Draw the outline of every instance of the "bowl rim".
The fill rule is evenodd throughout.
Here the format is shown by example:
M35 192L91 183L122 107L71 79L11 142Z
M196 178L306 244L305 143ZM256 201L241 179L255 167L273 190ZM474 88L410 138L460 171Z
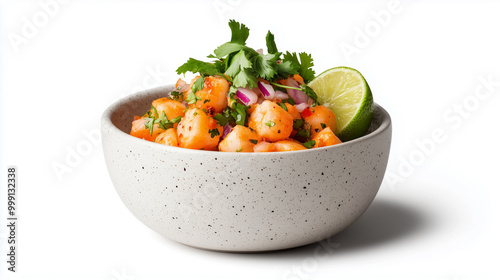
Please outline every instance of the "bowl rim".
M167 93L175 89L175 85L172 84L148 89L134 93L121 98L109 105L103 113L101 117L101 132L105 126L111 133L120 135L124 137L129 137L129 141L137 141L138 144L152 148L167 151L186 153L200 153L206 155L210 154L217 155L223 154L226 155L251 156L276 155L287 155L334 149L351 145L373 138L381 134L385 131L391 128L392 121L388 112L381 106L377 103L373 101L374 116L379 114L381 121L380 125L374 130L369 133L358 138L335 145L305 150L262 153L223 152L217 151L199 150L170 146L148 141L132 136L118 128L111 120L111 116L117 109L126 104L143 98L148 95L153 95L157 93L163 92Z

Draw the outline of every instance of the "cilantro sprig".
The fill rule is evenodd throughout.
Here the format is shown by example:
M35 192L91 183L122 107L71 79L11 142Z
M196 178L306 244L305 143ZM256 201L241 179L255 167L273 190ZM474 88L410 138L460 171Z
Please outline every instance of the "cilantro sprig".
M301 75L306 84L314 78L316 72L312 69L314 63L311 55L304 52L297 53L288 51L285 53L279 52L275 42L274 36L269 30L266 36L267 55L260 53L246 45L250 31L247 26L234 20L230 20L228 24L231 31L231 40L217 47L208 57L215 60L207 62L191 58L177 69L177 74L184 74L187 72L198 73L201 77L193 85L191 91L194 93L203 88L204 77L217 75L225 78L232 83L230 93L232 95L236 92L236 88L241 87L253 88L257 86L258 79L264 79L270 81L276 81L297 74ZM303 85L299 88L294 88L304 92L317 103L316 93L306 85Z

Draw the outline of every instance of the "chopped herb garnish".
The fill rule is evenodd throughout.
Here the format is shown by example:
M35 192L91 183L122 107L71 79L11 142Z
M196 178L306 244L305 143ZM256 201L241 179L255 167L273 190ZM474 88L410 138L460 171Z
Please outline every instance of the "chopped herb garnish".
M258 142L258 140L254 139L250 139L249 141L254 144L257 144Z
M222 126L226 125L229 121L229 117L226 116L220 113L216 114L213 118L217 121L218 124Z
M157 110L152 104L151 109L154 113L154 115L152 117L157 118L159 117L159 115ZM150 116L151 118L151 114Z
M199 115L197 114L199 113L195 111L193 114L193 116Z
M294 138L299 141L301 142L305 142L309 140L311 135L310 131L306 129L300 129L296 134Z
M201 98L195 95L194 92L195 91L191 91L188 95L186 99L186 100L188 103L189 104L193 104L197 102L199 100L201 100Z
M324 129L326 128L326 124L322 123L320 123L320 124L323 130Z
M182 93L181 93L177 91L172 91L170 94L172 98L173 99L177 101L181 100L180 99L181 96L182 98Z
M241 152L242 150L242 148L240 148L235 151L237 152Z
M241 125L244 126L246 121L246 117L248 112L248 107L240 103L236 103L235 106L234 110L231 113L231 115L234 119L237 125Z
M295 119L293 122L293 129L298 131L298 130L302 128L304 124L305 123L303 119Z
M209 129L209 131L211 138L215 138L213 137L220 135L220 133L218 129Z
M264 124L269 127L274 127L276 123L272 121L269 121Z
M303 143L303 146L309 149L311 149L315 144L316 146L316 141L314 140L313 140Z
M170 120L169 121L164 111L162 111L161 116L158 116L158 112L156 108L153 106L151 106L153 112L152 114L150 110L148 116L150 117L144 118L148 121L145 124L145 126L150 132L151 137L153 134L154 125L158 123L158 127L164 130L166 130L173 127L174 124L180 122L181 118L181 116L179 116Z
M205 99L203 103L205 104L206 103L210 102L210 99Z
M288 109L285 103L280 102L276 103L286 111L288 112Z
M151 137L153 134L154 122L154 118L144 118L148 121L145 124L145 128L149 130L150 132Z
M290 98L287 99L287 102L292 105L295 105L296 103L294 99L290 97Z

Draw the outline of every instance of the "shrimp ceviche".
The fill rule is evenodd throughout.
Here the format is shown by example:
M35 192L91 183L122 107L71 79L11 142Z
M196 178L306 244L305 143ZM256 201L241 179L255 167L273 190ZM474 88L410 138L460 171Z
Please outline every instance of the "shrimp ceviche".
M207 56L213 61L205 62L191 58L176 70L178 74L193 73L198 75L188 83L179 78L174 90L164 97L153 101L150 109L142 116L136 116L132 124L130 135L149 141L182 148L227 152L276 152L302 150L340 144L341 140L334 134L337 125L335 113L327 107L318 104L316 93L307 85L314 77L312 56L306 53L279 52L276 46L273 33L268 32L266 38L267 53L246 46L246 41L249 35L249 29L243 24L230 19L231 40L215 49L213 54Z

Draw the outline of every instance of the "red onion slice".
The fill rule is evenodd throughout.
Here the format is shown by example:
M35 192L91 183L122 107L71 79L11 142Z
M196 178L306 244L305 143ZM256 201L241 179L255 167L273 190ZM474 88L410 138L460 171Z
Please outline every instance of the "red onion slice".
M185 91L189 90L189 86L190 86L189 84L185 84L181 86L180 87L177 91L180 92L187 92Z
M301 90L287 89L286 89L288 93L294 100L297 104L303 103L307 103L309 97L302 91ZM285 82L285 85L291 87L300 88L297 81L293 80L292 78L288 78Z
M309 104L305 103L302 103L295 105L296 109L301 113L304 110L310 106Z
M275 98L281 100L290 98L288 97L290 96L286 93L279 90L276 90L275 93Z
M232 131L233 127L232 127L228 124L226 124L223 128L223 133L221 137L221 141L222 140Z
M239 99L246 105L251 105L257 102L258 101L258 97L256 93L249 89L240 87L240 88L237 89L237 93L236 94Z
M275 99L275 92L272 86L272 85L261 82L258 82L258 87L260 90L265 99Z

